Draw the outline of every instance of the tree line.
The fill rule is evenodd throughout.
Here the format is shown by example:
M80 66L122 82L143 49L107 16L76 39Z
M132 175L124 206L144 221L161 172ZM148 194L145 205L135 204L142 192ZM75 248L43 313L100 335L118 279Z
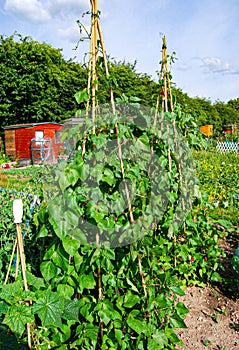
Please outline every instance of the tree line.
M33 123L49 121L61 122L63 120L74 116L79 106L73 95L87 87L88 66L69 60L65 60L60 49L56 49L45 43L40 43L29 37L24 37L19 34L15 34L8 37L0 35L0 131L2 132L4 126L21 123ZM99 85L98 102L102 104L109 102L109 84L114 84L114 94L116 98L124 95L129 98L136 97L146 106L155 106L157 96L159 92L159 85L149 75L136 72L136 63L109 61L110 79L103 74L103 61L99 58L98 67L98 81ZM221 101L212 102L208 99L200 98L191 98L179 88L173 86L173 99L181 105L184 111L193 115L198 125L212 124L217 135L221 133L224 125L239 123L239 98L230 100L226 103ZM84 107L83 103L80 107Z

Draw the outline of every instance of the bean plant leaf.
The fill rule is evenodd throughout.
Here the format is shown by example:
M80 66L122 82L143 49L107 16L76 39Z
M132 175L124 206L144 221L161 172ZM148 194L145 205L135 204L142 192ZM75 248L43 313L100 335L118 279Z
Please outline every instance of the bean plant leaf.
M164 346L168 344L168 340L166 335L163 331L157 330L156 330L154 334L153 333L152 337L157 344L158 344L159 348L159 349L164 348Z
M57 246L49 257L50 260L58 267L65 270L68 269L69 261L69 256L62 246L60 245L58 246ZM46 257L46 255L45 254L45 259L48 260Z
M147 327L145 322L140 320L135 319L131 314L130 314L127 320L127 322L128 326L138 334L144 333L146 331Z
M86 88L82 90L77 92L74 96L78 104L82 104L80 103L85 102L88 100L88 95L87 90Z
M129 285L131 286L132 290L138 293L139 293L139 292L136 286L127 278L126 280Z
M44 291L46 292L41 292L40 296L37 300L35 304L33 306L33 312L37 314L41 320L42 322L42 326L53 326L60 327L62 323L61 319L64 309L64 300L58 293L52 292L49 290Z
M46 281L49 281L58 274L57 273L58 268L51 262L53 261L43 261L40 266L40 269L42 274Z
M150 350L158 350L165 349L165 345L169 344L166 336L163 332L157 332L151 336L153 337L148 339L147 349Z
M221 275L217 272L213 272L211 276L211 281L216 282L221 282L222 280L222 279Z
M62 239L62 243L65 250L70 256L72 256L76 255L81 244L81 242L77 239L76 239L71 236L67 236Z
M94 288L96 284L96 282L92 273L88 275L84 274L80 275L79 278L79 284L82 290L85 288L86 289L94 289Z
M115 178L114 174L110 169L106 168L104 171L102 178L102 182L103 181L107 182L110 186L114 184L115 182Z
M29 285L34 287L35 289L39 289L45 287L44 280L41 278L34 276L31 272L27 271L26 270L26 274L27 280Z
M110 323L111 318L111 314L110 310L106 309L101 309L103 310L99 310L98 314L99 316L102 320L105 325L108 325L109 321Z
M176 305L177 314L182 318L186 317L185 316L189 311L187 307L182 303L184 302L178 302Z
M179 315L175 314L170 317L170 322L173 328L186 328L185 322L183 320Z
M68 181L69 184L74 185L75 185L79 178L79 174L77 170L73 168L69 168L71 169L67 169L66 173L66 177Z
M161 293L156 299L158 309L159 308L165 308L169 307L172 303L172 302L169 298L168 299L164 293Z
M119 329L115 329L115 337L117 341L119 344L120 346L122 344L123 332Z
M184 292L180 287L176 286L175 287L173 286L169 288L176 294L180 296L184 296L186 294Z
M45 225L42 225L38 234L37 233L37 238L41 238L49 236L48 235L48 231Z
M64 284L60 284L57 286L57 290L58 294L64 298L68 299L72 299L71 298L74 293L74 288L68 285Z
M230 229L232 227L232 223L230 221L223 219L218 219L217 222L222 226L227 229Z
M74 300L65 300L64 303L64 311L62 317L68 320L71 320L78 321L79 317L79 303L78 299L75 298Z
M131 308L140 301L140 297L138 295L134 294L129 291L128 291L125 296L124 302L124 306L127 308Z
M180 345L183 346L183 342L182 341L177 335L172 328L170 328L166 327L165 332L166 335L168 339L172 342Z

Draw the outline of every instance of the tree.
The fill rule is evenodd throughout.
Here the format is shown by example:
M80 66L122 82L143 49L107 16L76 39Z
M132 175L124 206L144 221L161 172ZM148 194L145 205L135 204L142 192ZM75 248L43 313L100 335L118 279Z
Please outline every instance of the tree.
M141 73L136 72L136 60L133 64L128 62L122 61L117 62L115 61L109 61L109 70L110 76L108 81L104 73L104 69L103 64L101 60L99 60L98 72L99 80L99 87L100 95L98 95L98 99L101 103L105 103L109 102L109 83L113 84L114 97L117 98L122 96L123 94L129 98L134 97L139 98L142 105L149 106L154 106L156 103L156 95L158 92L158 87L157 83L153 81L149 75Z
M235 107L237 106L232 103L230 103L228 102L227 104L219 101L215 103L214 106L220 116L221 122L221 126L223 129L223 126L232 124L237 123L238 123L239 119L239 108L238 111Z
M0 105L1 127L12 124L23 123L49 121L59 121L70 115L76 106L74 98L74 93L81 88L86 85L86 70L79 65L72 62L67 62L64 60L60 49L55 49L45 43L41 44L33 40L29 37L22 37L18 33L6 38L0 35Z
M239 124L239 98L235 99L233 99L228 101L228 106L234 110L234 116L232 117L233 121L230 121L232 122L230 123L235 122Z

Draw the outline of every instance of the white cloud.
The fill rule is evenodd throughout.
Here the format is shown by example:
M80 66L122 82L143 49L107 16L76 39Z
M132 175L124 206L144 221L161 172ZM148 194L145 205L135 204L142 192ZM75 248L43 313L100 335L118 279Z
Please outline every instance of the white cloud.
M180 64L176 64L175 67L177 69L181 71L187 71L189 69L189 65L185 63L178 63Z
M82 14L90 9L89 2L88 0L77 0L79 1L73 0L59 0L51 1L49 0L48 3L49 12L55 17L61 17L72 16L75 18L80 18Z
M76 43L80 38L85 37L88 35L84 33L79 32L81 31L80 30L79 26L75 23L75 24L67 28L63 29L58 29L57 32L59 38L65 39L69 42ZM85 28L89 31L90 31L90 27Z
M232 68L230 64L227 62L223 62L220 58L216 57L204 57L206 58L202 58L203 66L209 69L211 72L216 73L221 73L228 72L226 73L232 72Z
M49 13L43 3L37 0L6 0L4 7L4 10L23 20L28 20L32 22L42 22L50 20L51 17Z
M7 12L12 14L16 17L23 20L27 20L33 22L42 22L50 20L52 17L57 18L65 19L66 17L71 18L80 18L84 12L90 9L89 0L78 0L80 1L72 0L57 0L53 1L49 0L5 0L4 10Z

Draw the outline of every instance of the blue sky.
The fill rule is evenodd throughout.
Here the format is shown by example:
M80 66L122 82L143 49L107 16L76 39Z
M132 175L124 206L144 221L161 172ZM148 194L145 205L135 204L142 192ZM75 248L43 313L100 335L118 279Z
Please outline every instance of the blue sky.
M217 100L225 102L231 99L239 98L239 0L109 0L98 0L99 9L101 13L101 24L107 53L117 60L125 60L132 63L137 60L136 69L140 72L150 74L155 80L161 57L162 34L167 36L168 54L176 52L177 62L172 66L173 82L191 97L197 96L209 99L213 102ZM83 61L84 53L89 52L89 42L80 43L78 50L73 50L80 37L80 31L75 21L79 20L89 27L89 15L82 18L82 14L90 9L90 0L0 0L0 34L8 36L16 32L24 36L28 36L40 42L45 42L56 48L63 48L62 54L66 59L74 57L79 61Z

